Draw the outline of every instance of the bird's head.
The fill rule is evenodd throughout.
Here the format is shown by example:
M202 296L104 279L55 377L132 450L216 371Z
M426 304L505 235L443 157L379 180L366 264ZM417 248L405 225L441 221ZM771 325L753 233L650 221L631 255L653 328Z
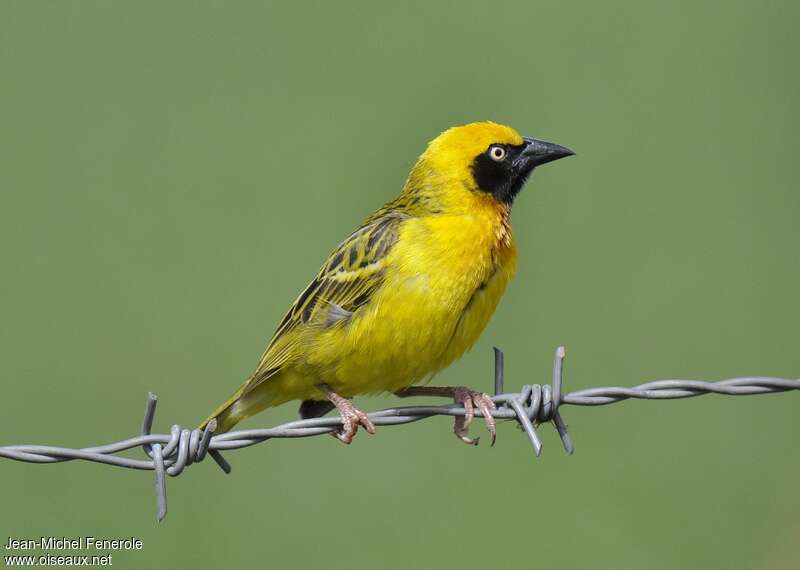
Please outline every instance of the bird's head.
M429 191L437 188L441 191L454 192L465 191L491 197L501 204L510 205L536 167L575 154L570 149L556 144L522 136L512 128L491 122L478 122L448 129L432 141L417 163L409 179L409 183Z

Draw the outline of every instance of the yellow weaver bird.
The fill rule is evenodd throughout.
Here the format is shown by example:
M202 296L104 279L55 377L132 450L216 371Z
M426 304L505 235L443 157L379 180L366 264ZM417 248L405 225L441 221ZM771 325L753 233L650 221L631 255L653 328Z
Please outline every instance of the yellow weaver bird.
M390 391L402 396L417 395L448 396L465 407L466 415L455 419L454 434L466 443L478 444L466 431L477 406L495 443L494 403L487 394L462 387L417 387L457 359L474 344L488 322L516 269L516 253L510 222L511 204L536 166L575 154L564 146L521 136L511 128L488 121L451 128L434 139L416 162L399 196L379 209L335 249L280 322L257 367L247 381L200 426L216 419L218 433L227 431L242 420L262 410L299 399L301 418L317 417L337 408L343 424L335 436L349 444L361 424L370 434L376 431L368 416L350 403L352 396Z

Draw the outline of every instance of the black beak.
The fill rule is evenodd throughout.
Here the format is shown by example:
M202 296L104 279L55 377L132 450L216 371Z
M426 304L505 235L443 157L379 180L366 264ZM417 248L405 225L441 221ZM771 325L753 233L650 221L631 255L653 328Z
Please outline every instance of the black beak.
M515 161L514 166L521 171L529 171L538 166L563 158L574 155L573 151L563 146L553 143L527 137L523 137L526 145Z

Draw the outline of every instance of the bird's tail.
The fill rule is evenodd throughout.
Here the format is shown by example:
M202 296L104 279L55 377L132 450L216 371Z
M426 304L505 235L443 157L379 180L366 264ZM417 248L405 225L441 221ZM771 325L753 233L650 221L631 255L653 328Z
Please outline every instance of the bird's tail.
M238 417L234 409L236 404L242 396L244 386L238 390L227 400L222 404L208 417L199 426L202 431L212 419L216 419L217 423L215 433L220 434L231 430L244 417Z
M280 404L283 400L278 400L275 383L265 382L252 389L247 389L250 383L248 380L207 418L200 424L200 429L204 429L213 418L218 422L214 433L220 434L231 430L236 424L250 416L266 408Z

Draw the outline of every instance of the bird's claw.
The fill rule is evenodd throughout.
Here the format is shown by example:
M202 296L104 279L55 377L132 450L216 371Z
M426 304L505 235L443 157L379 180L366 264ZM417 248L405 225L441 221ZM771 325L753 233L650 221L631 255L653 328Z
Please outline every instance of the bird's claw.
M477 406L485 420L487 429L491 435L491 446L494 446L496 439L496 421L491 412L497 409L495 404L487 393L475 391L462 386L453 387L453 398L455 403L463 405L465 410L464 416L456 416L454 424L454 433L462 442L472 445L479 445L479 437L472 438L468 436L468 431L469 425L474 417L474 410Z
M363 412L355 407L350 400L337 394L329 385L323 383L316 386L325 396L330 403L339 411L342 423L342 427L331 434L347 445L351 443L360 425L364 427L369 434L375 434L375 426L366 413Z
M322 383L316 386L325 396L330 403L339 411L342 423L342 427L338 430L332 433L338 439L346 444L350 444L355 436L359 425L363 426L369 434L375 434L375 427L368 415L355 407L350 400L337 394L329 385Z
M358 409L350 402L346 400L336 406L339 411L342 422L342 428L332 434L342 442L349 445L352 441L360 424L369 434L374 434L376 431L375 425L370 419L367 414Z

